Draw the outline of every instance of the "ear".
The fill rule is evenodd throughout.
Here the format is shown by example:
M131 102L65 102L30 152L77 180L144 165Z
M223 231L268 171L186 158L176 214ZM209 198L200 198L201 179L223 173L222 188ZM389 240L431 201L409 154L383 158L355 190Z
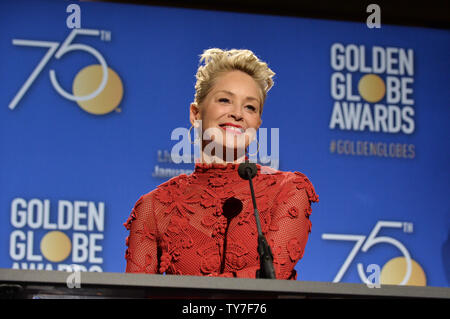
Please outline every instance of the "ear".
M200 109L196 103L194 102L190 104L190 121L192 125L194 125L194 121L200 119Z

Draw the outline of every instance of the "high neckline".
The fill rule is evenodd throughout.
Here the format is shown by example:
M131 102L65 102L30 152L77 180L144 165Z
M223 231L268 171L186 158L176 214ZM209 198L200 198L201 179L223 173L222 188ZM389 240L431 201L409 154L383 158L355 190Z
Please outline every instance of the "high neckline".
M237 175L238 168L241 163L201 163L197 162L196 164L195 162L195 168L194 173L198 174L207 173L209 174L212 173L222 174L227 173L236 173ZM259 173L260 169L260 165L256 164Z
M238 175L238 168L241 163L200 163L196 162L195 165L195 169L192 175L194 179L201 183L205 182L208 184L218 186L216 185L227 184L234 182L245 181ZM256 164L258 172L259 173L261 168L260 164Z

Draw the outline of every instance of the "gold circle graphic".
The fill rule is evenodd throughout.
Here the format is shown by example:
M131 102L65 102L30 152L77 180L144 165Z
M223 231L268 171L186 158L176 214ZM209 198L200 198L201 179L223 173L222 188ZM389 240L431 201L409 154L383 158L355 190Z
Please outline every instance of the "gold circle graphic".
M402 282L404 277L406 273L406 262L405 257L398 257L390 260L384 265L381 271L380 278L380 283L383 284L394 285L398 285ZM426 286L426 276L421 266L415 261L411 258L411 275L406 285L419 286Z
M360 95L367 101L372 103L380 101L385 95L386 91L386 87L384 81L378 75L372 74L365 74L360 80L358 84L358 90Z
M97 115L103 115L109 113L118 107L123 97L123 85L121 80L117 73L112 69L108 67L108 78L104 89L95 97L86 101L77 101L77 104L84 110L89 113ZM90 94L98 88L102 80L103 74L101 65L89 65L79 71L75 77L73 84L73 96L85 96Z
M71 251L72 247L71 241L68 236L64 233L59 231L51 231L46 234L42 239L40 245L41 251L44 257L48 260L52 262L60 262L66 259L69 255Z

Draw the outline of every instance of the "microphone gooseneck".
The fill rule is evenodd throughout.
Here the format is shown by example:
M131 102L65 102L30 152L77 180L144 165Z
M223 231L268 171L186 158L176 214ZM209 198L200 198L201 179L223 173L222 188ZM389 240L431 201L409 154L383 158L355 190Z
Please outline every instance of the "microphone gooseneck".
M261 278L276 279L275 272L273 264L273 255L265 237L262 232L259 215L257 208L255 195L252 180L257 174L257 168L255 163L244 162L239 165L238 169L238 173L240 177L244 179L249 180L249 182L254 210L254 214L257 228L258 236L258 252L260 260L260 269L257 273L257 278Z

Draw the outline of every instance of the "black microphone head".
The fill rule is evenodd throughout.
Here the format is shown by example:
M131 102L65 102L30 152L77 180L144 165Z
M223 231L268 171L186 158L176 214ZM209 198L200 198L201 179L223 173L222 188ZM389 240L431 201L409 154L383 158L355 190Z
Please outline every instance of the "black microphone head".
M243 208L243 204L242 201L234 197L232 197L227 199L224 203L222 208L223 214L228 220L229 221L236 216L241 212Z
M251 179L257 175L257 167L255 163L245 162L243 163L241 163L238 168L238 173L241 178L248 180L250 176Z

